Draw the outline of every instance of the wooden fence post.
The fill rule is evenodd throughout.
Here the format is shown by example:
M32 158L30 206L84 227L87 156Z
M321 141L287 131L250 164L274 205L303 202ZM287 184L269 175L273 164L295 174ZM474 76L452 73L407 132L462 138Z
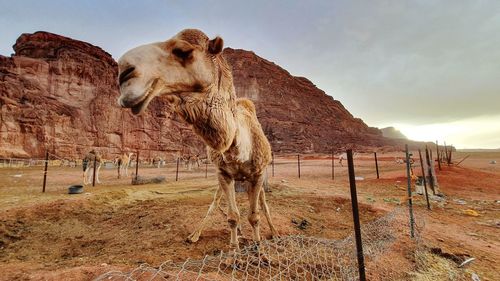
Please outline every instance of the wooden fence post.
M379 179L379 170L378 165L377 154L378 153L374 152L375 163L376 169L377 179Z

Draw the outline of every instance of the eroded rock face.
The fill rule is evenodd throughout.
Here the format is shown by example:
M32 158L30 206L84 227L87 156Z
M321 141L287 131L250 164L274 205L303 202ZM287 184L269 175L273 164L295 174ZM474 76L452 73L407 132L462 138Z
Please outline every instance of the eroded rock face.
M344 148L353 147L360 149L368 147L390 145L394 143L384 138L380 130L367 126L361 119L353 117L340 102L327 95L310 81L303 77L294 77L285 70L273 63L259 57L251 51L224 49L224 55L232 67L236 91L239 97L247 97L255 102L259 119L273 147L273 151L280 152L302 152L306 153L317 152L329 153L332 149L337 150Z
M119 95L117 80L117 64L111 56L100 48L84 42L45 32L21 35L14 46L15 54L11 57L0 56L0 157L42 157L47 148L51 154L66 158L79 158L95 146L108 159L119 153L140 150L142 159L157 156L171 158L179 154L205 154L204 144L178 116L171 112L167 104L159 98L154 99L145 114L136 116L118 106L116 100ZM256 105L259 118L275 152L329 152L332 148L349 147L380 146L391 144L390 140L384 138L378 129L368 127L362 120L353 117L341 104L317 88L306 78L292 76L282 68L247 51L226 49L224 55L232 66L235 86L238 96L252 99Z
M186 124L168 110L168 106L159 99L153 101L145 115L133 116L130 111L121 109L116 101L119 94L117 82L117 64L111 56L101 49L84 42L45 32L38 33L21 35L14 46L15 54L11 57L0 56L0 109L1 113L0 128L0 157L42 157L46 150L60 157L79 158L95 146L108 158L121 152L141 150L141 159L158 155L171 158L175 154L204 153L203 145Z

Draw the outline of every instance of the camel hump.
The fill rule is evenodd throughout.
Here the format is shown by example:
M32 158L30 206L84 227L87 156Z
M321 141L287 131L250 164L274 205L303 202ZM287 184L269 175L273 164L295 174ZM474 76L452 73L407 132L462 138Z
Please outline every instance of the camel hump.
M237 105L240 106L242 106L251 112L255 114L256 114L256 111L254 103L250 100L245 98L239 98L237 101Z

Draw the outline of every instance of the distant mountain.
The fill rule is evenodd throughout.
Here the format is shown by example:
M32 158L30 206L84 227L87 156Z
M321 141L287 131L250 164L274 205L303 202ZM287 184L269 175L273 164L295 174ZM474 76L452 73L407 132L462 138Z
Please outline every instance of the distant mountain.
M393 139L403 139L407 140L408 139L405 135L395 128L391 126L391 127L382 128L381 130L384 137L390 138Z

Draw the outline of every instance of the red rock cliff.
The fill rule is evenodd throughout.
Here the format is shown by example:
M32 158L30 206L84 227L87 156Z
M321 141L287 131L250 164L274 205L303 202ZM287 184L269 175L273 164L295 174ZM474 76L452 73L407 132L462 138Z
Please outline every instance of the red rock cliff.
M14 46L15 54L11 57L0 56L0 157L42 157L45 150L62 157L79 157L95 146L109 158L123 151L141 150L142 157L165 156L171 157L176 154L204 153L203 145L186 124L170 111L167 105L158 98L153 101L144 115L135 117L128 111L117 107L118 87L116 80L117 66L113 58L103 50L90 44L46 32L21 35ZM294 77L278 66L247 51L227 49L223 52L233 69L234 81L238 96L251 98L256 104L258 116L274 150L278 152L328 152L332 147L361 146L382 146L390 143L378 129L368 127L362 120L353 117L340 103L317 88L306 78Z
M117 64L109 54L97 47L84 42L45 32L37 32L33 34L22 34L14 46L15 54L11 57L0 57L0 157L42 157L46 148L53 154L63 157L80 157L93 147L97 147L109 158L112 154L140 149L142 157L169 156L178 153L204 153L204 147L188 126L167 110L167 106L160 100L154 101L144 116L134 116L127 110L122 110L117 104L118 91L117 78Z

